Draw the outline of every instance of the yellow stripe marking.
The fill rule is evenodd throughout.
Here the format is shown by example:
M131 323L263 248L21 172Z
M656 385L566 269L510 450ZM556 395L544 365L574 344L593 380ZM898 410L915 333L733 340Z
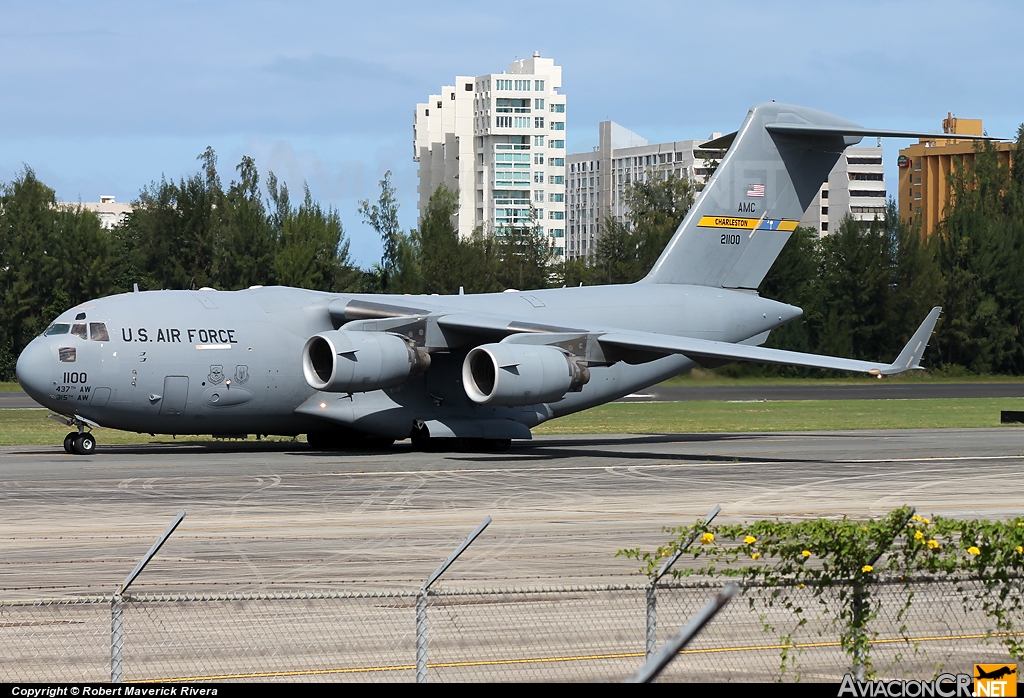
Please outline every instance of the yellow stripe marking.
M750 230L758 230L766 218L755 218L720 216L702 216L697 225L701 227ZM770 229L791 232L797 228L798 220L780 220Z
M269 672L260 672L182 677L151 679L128 679L135 683L187 682L209 681L337 674L349 674L370 672L409 671L416 669L416 665L392 665L388 666ZM491 660L437 663L429 663L427 667L432 669L532 664L634 658L645 657L645 652L619 653ZM829 642L758 645L747 646L681 650L678 655L692 655L771 650L840 647L841 642ZM902 638L886 638L874 640L870 644L889 644L907 642L919 642L1014 637L1024 637L1024 632L1011 633L976 634Z

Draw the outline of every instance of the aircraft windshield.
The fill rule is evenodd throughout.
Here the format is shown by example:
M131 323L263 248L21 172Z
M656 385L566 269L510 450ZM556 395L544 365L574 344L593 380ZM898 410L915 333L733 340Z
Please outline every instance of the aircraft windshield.
M58 335L67 334L69 330L70 325L66 323L54 323L46 330L45 335L49 336L52 335Z
M104 342L109 341L108 333L104 323L89 323L90 335L92 341L102 341Z
M85 323L76 323L72 325L70 332L73 335L79 337L84 340L87 339L86 328Z

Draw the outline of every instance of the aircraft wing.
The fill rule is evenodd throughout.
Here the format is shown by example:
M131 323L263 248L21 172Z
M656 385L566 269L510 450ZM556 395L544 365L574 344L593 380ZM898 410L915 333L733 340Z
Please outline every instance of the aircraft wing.
M681 354L693 359L704 358L749 361L868 373L875 375L892 375L911 369L920 369L919 363L942 308L934 307L893 363L863 361L753 346L644 332L624 331L612 331L599 335L598 342L625 348Z

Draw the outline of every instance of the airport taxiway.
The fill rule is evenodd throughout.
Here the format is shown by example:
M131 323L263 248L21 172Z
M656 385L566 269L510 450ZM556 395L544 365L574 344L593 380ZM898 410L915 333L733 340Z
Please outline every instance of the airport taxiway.
M1024 427L990 429L823 432L808 433L541 437L502 453L419 453L400 443L388 452L331 453L310 451L302 443L103 446L91 457L69 456L58 446L0 448L0 594L9 599L111 591L181 508L189 511L185 521L133 587L137 591L226 591L327 588L415 588L479 521L490 514L495 522L443 578L446 585L479 587L635 582L635 562L614 556L620 548L651 548L669 539L662 527L686 524L721 503L723 522L765 517L876 516L907 503L922 513L961 517L1011 517L1023 514Z

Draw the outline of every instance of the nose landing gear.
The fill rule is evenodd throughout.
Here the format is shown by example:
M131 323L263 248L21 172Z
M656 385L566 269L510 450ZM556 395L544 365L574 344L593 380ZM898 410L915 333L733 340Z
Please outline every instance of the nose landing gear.
M90 455L95 452L96 445L96 441L92 434L87 432L71 432L64 438L64 449L67 453L77 455Z
M77 427L78 430L68 433L63 440L63 446L66 453L76 455L90 455L94 453L96 448L96 439L91 433L85 431L86 427L93 427L98 425L77 415L69 418L51 413L48 417L71 427Z

